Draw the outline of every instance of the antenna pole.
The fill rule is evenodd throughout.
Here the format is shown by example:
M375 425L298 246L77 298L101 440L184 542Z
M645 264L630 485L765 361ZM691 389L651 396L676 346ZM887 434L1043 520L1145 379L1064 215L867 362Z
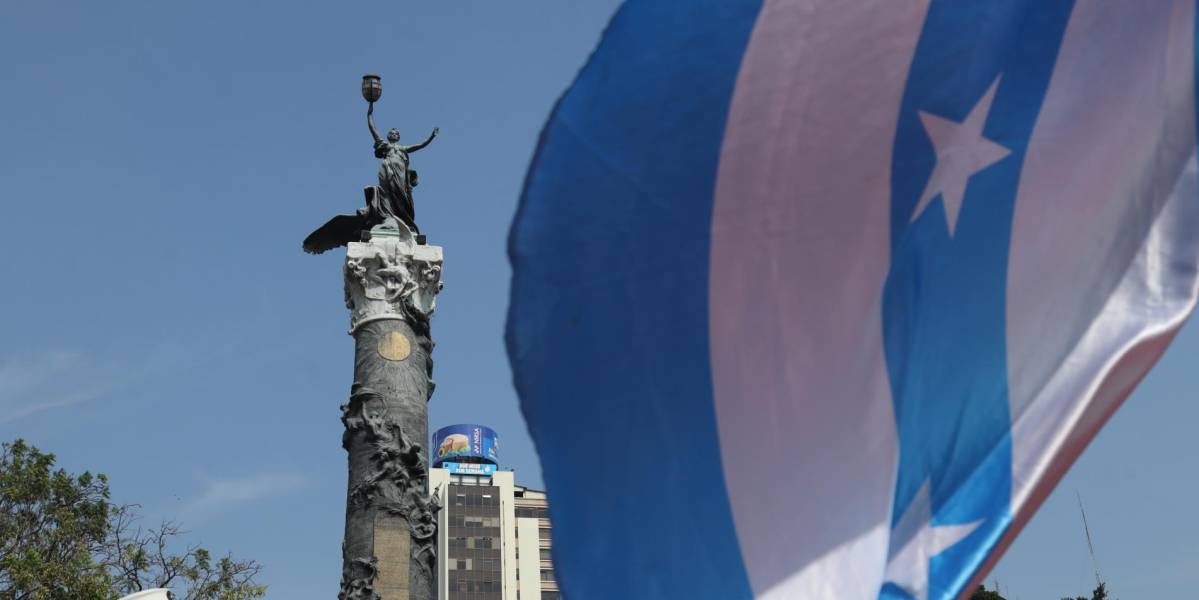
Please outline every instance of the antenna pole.
M1076 490L1076 494L1083 523L1085 536L1096 579L1097 585L1102 585L1102 580L1100 574L1100 570L1098 565L1086 516L1083 506L1080 493Z

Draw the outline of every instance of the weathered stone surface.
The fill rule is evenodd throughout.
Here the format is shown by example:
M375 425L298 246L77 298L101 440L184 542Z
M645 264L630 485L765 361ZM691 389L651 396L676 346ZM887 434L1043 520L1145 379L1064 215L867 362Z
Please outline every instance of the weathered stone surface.
M376 592L385 600L410 598L410 571L411 541L407 524L403 519L377 513L375 524L375 537L374 550L380 564L390 565L390 568L380 570L375 585Z
M396 229L376 227L369 242L352 242L348 244L345 268L345 296L347 308L351 310L350 334L363 324L377 320L402 319L414 325L426 324L435 309L436 294L441 290L442 248L416 243L412 232L400 223Z
M423 445L428 438L427 405L433 390L429 320L440 285L440 248L415 244L410 235L376 235L368 242L350 244L345 269L347 304L352 312L351 332L355 339L355 377L349 401L342 406L343 444L349 455L349 468L341 600L436 600L436 514L440 507L428 488L428 455Z

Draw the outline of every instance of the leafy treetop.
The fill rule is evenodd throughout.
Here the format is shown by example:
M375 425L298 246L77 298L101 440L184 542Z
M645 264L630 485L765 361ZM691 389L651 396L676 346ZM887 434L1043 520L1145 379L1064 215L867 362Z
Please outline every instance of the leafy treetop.
M239 560L227 555L215 560L209 551L197 545L187 545L177 552L175 539L183 533L177 524L168 521L148 530L140 527L135 505L112 505L107 477L86 472L76 475L55 467L55 455L42 452L20 439L0 445L0 600L111 600L144 589L173 587L182 590L182 600L254 600L265 595L266 587L255 581L262 565L252 560Z

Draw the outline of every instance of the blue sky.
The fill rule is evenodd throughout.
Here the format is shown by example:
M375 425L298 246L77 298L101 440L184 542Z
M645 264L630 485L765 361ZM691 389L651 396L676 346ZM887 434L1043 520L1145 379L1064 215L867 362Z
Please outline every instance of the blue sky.
M538 464L518 411L501 340L509 274L504 244L520 185L543 119L597 41L616 0L304 3L290 2L62 2L13 0L0 13L0 290L0 440L21 437L58 454L63 466L107 472L119 501L140 503L149 519L181 519L192 541L262 561L270 599L331 598L339 580L345 467L338 410L351 384L352 350L341 294L339 254L304 256L299 240L334 213L354 210L376 169L358 87L362 72L382 72L385 93L375 114L380 128L396 127L413 143L439 125L440 138L413 158L422 182L416 193L418 219L432 242L445 246L445 286L434 321L437 391L430 408L431 426L474 420L500 431L504 463L530 485L540 485ZM1079 462L993 574L1011 600L1053 599L1090 590L1094 579L1077 512L1076 490L1085 501L1103 575L1123 598L1181 597L1199 581L1199 521L1192 512L1199 489L1196 388L1199 330L1192 324Z

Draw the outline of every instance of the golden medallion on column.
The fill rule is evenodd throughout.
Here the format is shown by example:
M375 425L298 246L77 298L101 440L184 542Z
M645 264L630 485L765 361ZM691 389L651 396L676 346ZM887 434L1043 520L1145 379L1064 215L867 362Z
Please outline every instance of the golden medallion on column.
M378 347L378 352L380 356L389 361L402 361L409 357L411 353L411 344L407 337L402 333L398 331L391 331L380 337Z

